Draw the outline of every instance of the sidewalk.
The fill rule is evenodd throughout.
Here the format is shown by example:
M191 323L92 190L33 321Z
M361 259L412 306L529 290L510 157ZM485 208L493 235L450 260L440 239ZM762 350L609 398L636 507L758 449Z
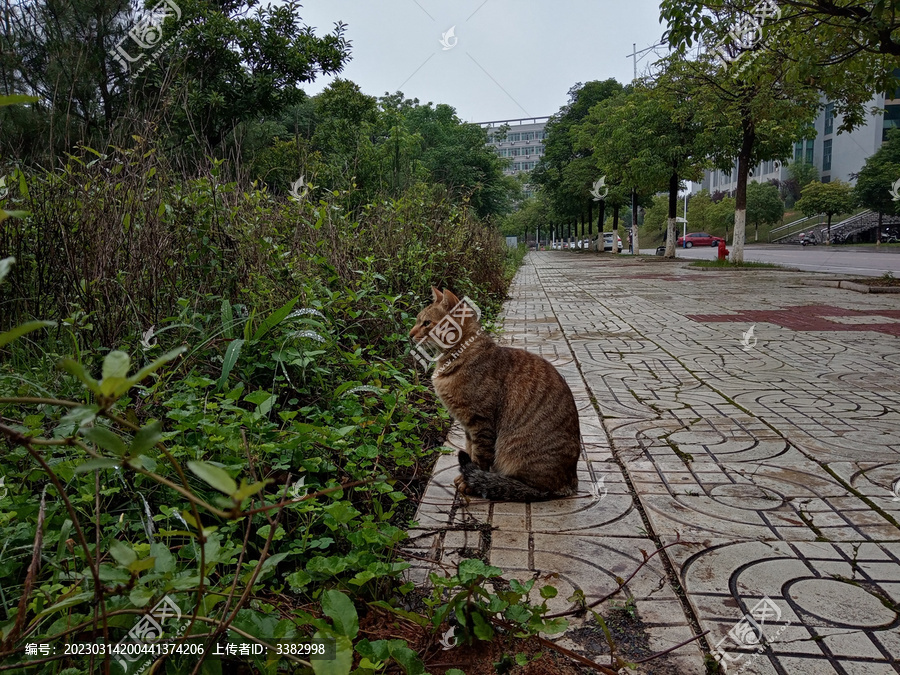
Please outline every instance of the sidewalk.
M809 275L766 269L740 271L691 269L679 262L652 262L564 252L531 253L516 278L505 311L503 342L544 355L566 376L578 403L585 447L578 498L526 505L473 500L467 506L453 494L456 456L441 457L418 513L419 528L409 533L416 554L448 564L480 554L515 578L560 573L544 581L559 586L555 609L567 609L574 588L583 591L589 603L614 591L654 549L682 540L651 559L614 599L620 606L633 597L648 654L668 649L705 630L706 636L638 669L646 673L705 673L704 652L716 652L731 673L900 674L900 496L891 491L900 474L900 299L803 284ZM605 664L592 637L576 623L562 642ZM460 448L458 429L447 444Z

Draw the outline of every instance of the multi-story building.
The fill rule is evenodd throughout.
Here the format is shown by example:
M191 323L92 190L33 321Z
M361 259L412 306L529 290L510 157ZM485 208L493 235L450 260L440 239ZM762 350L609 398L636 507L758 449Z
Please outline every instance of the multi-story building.
M486 129L488 134L488 145L494 148L499 156L509 158L511 162L509 167L505 171L505 175L512 175L533 170L544 152L543 143L546 123L551 118L547 117L525 118L492 121L480 123L480 126ZM508 126L507 132L504 138L501 129Z
M867 159L879 149L889 129L900 126L900 93L894 93L892 99L879 94L869 102L864 124L850 132L836 133L842 118L834 115L834 103L825 101L813 125L815 136L795 143L792 161L804 161L815 166L823 183L838 180L855 184L855 176L861 169ZM736 188L737 170L736 162L730 171L713 170L705 172L702 187L711 192L723 191L731 194ZM790 162L768 161L759 164L751 170L750 181L765 182L773 179L784 180L789 178L787 167Z

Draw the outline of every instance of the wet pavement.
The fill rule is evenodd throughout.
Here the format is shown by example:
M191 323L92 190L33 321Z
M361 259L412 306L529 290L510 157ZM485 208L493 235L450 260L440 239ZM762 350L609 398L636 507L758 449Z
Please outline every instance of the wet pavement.
M727 673L900 674L900 295L863 294L814 284L816 275L768 269L740 270L694 269L681 262L562 252L530 253L514 282L504 312L503 343L533 351L550 360L568 380L578 403L584 445L578 497L536 504L465 502L453 492L456 455L441 456L418 512L419 528L410 532L409 551L436 563L417 561L411 577L421 582L426 572L450 569L461 558L481 556L517 579L540 577L561 591L550 603L555 612L575 607L568 599L579 589L590 604L628 583L612 600L620 606L632 599L652 651L667 650L703 631L705 637L675 649L665 661L641 665L636 672L705 673L704 653L727 665ZM560 642L606 664L572 633ZM447 447L465 445L456 428ZM597 607L605 614L612 606L608 600ZM667 546L643 565L644 556Z

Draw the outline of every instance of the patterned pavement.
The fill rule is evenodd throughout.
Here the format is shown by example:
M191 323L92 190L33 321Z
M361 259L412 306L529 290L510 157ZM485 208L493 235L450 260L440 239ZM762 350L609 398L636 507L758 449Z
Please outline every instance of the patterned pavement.
M669 649L706 630L706 637L678 648L663 661L640 665L637 672L704 673L704 654L721 662L730 674L900 674L900 296L863 294L805 283L816 275L765 269L730 271L688 268L684 263L562 252L531 253L515 279L504 314L503 342L544 355L566 377L576 397L585 449L580 470L579 496L537 505L464 501L453 493L456 455L441 456L420 507L408 550L421 558L412 578L479 554L517 579L538 576L561 590L550 606L561 611L575 607L567 600L577 588L591 603L611 593L658 547L672 544L642 567L613 601L634 601L652 651ZM573 632L561 642L603 663ZM447 445L459 449L463 441L455 428Z

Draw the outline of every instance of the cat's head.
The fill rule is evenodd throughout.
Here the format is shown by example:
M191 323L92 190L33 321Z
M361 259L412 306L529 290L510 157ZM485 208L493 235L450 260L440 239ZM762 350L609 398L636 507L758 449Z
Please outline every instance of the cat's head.
M459 304L460 300L454 293L447 289L442 292L436 288L432 287L433 302L417 314L415 326L409 331L409 336L417 342L423 340L434 328L444 318ZM471 316L462 323L463 335L467 335L477 330L477 319Z

